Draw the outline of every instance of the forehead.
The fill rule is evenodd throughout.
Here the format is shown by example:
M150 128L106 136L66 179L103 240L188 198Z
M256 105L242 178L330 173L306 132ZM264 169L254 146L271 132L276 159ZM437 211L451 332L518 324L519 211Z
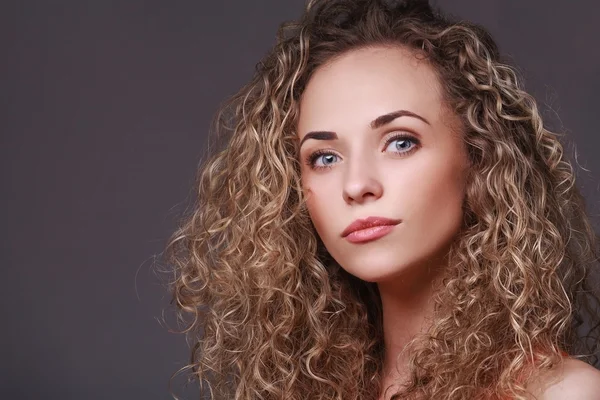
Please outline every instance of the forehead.
M335 125L346 123L358 123L363 125L377 116L399 109L406 109L420 114L431 120L435 120L441 114L441 95L439 82L434 70L425 60L418 59L412 51L399 47L376 47L353 50L342 55L318 68L309 81L301 99L298 126L300 135L304 131L315 129L335 129Z

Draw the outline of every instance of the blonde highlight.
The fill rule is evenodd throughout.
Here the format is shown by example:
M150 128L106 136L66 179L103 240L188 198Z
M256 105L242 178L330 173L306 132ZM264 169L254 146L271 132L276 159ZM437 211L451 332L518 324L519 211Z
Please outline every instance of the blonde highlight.
M167 245L167 256L173 272L171 287L181 321L194 345L189 368L214 399L371 399L380 394L383 350L380 309L375 286L350 276L327 254L309 218L302 190L295 127L302 90L316 69L347 51L367 46L401 46L426 59L440 76L448 109L460 117L470 162L463 229L449 252L449 269L434 300L436 305L434 322L428 331L414 338L409 345L411 379L393 398L419 399L526 398L526 383L535 371L560 364L563 349L572 354L595 354L597 340L581 340L576 331L586 309L597 306L597 294L590 289L589 271L598 260L596 236L585 212L585 202L575 183L575 175L557 135L545 128L534 98L523 90L514 68L500 61L495 43L484 29L468 22L454 22L434 12L422 1L311 0L301 20L281 26L275 48L258 64L254 79L226 104L217 118L214 134L225 140L199 168L196 204ZM593 320L590 336L597 339L598 327Z

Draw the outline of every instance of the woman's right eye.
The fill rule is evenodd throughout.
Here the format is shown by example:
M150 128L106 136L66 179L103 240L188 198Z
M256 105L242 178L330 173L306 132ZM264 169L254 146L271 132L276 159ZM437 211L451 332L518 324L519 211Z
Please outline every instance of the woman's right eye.
M328 151L319 150L311 154L307 157L306 164L312 169L319 170L317 169L331 168L332 164L335 163L335 160L338 156L335 154ZM318 161L321 161L320 166L318 162Z

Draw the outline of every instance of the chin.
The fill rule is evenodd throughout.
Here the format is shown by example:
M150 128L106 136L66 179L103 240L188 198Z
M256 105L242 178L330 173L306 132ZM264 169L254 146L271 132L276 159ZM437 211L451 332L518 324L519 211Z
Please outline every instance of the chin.
M386 253L386 256L378 259L373 257L367 257L363 260L354 258L350 264L346 259L346 264L340 263L341 266L350 274L364 281L374 283L395 283L408 284L430 279L432 271L430 266L439 264L433 261L428 257L419 257L408 259L403 259L396 254L392 255Z
M340 264L346 271L352 275L366 282L379 283L399 278L410 268L409 266L394 264L379 264L371 262L367 265L366 263L360 266L351 267L345 268L344 264Z
M364 281L372 283L382 283L391 281L397 279L402 276L402 273L398 271L393 272L376 274L373 273L357 275L358 274L351 274Z

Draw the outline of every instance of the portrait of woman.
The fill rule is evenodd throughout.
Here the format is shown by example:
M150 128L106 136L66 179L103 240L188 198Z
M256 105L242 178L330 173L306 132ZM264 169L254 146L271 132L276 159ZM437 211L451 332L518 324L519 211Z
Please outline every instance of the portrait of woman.
M453 20L422 0L312 0L299 20L281 25L276 45L258 64L253 79L225 105L215 119L212 152L199 169L196 204L168 243L173 299L193 345L189 369L209 399L600 399L600 372L594 367L598 353L598 243L559 135L547 129L533 97L525 91L516 70L505 62L489 32L475 23Z

